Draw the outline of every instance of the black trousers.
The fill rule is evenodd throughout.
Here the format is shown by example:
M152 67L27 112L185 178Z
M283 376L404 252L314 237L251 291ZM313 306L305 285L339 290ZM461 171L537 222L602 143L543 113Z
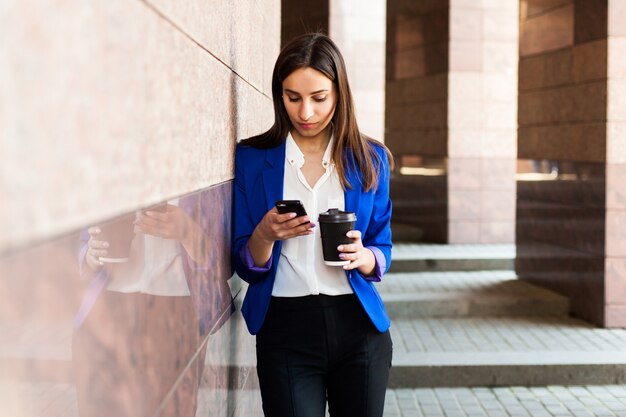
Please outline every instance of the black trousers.
M334 417L382 417L385 396L392 356L392 343L389 331L383 333L377 332L354 294L335 296L320 295L301 297L273 297L263 326L256 339L257 368L265 417L324 417L327 399L330 415Z

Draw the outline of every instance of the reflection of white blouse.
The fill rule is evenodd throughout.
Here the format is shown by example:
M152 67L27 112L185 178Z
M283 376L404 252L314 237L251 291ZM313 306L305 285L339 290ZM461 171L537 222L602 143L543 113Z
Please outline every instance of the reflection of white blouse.
M144 234L137 233L132 241L130 258L128 262L114 265L112 269L111 278L106 290L127 293L141 293L166 296L189 296L190 293L185 276L183 265L184 260L181 254L181 244L176 240L166 239ZM178 206L178 199L169 202L169 204Z
M346 274L342 267L325 265L323 259L321 239L318 221L318 214L332 208L345 209L344 194L334 165L331 161L332 138L328 145L322 160L325 172L312 188L308 183L300 168L305 164L304 156L289 133L286 142L286 152L283 199L290 200L301 200L310 218L317 225L313 230L315 234L283 240L272 296L293 297L322 294L331 295L349 294L354 293L347 280Z

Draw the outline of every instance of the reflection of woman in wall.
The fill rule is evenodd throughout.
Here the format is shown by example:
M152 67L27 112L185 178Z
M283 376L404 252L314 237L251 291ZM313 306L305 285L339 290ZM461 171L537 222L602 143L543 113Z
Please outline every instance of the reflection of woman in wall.
M257 367L265 416L324 416L327 399L331 416L382 416L392 350L388 317L373 283L380 280L390 265L391 245L390 221L391 207L388 192L390 154L384 146L360 133L357 125L344 62L335 44L323 34L308 34L294 40L283 49L275 64L272 81L275 122L269 131L244 141L237 146L235 166L233 262L238 275L250 284L242 309L249 331L257 336ZM318 228L314 224L317 214L333 207L357 213L356 229L348 233L352 243L338 246L342 258L350 263L342 267L324 265ZM295 218L295 214L278 214L273 202L280 199L300 199L310 216Z
M79 322L73 342L73 359L76 371L79 412L80 416L152 416L160 407L162 416L195 416L196 400L203 362L204 349L187 369L202 340L224 313L231 300L226 281L220 283L212 277L224 277L229 271L215 270L228 263L213 258L215 251L207 233L211 220L197 195L169 203L163 212L151 210L137 214L128 262L115 264L102 262L107 256L108 243L100 238L100 227L91 227L84 235L81 253L83 274L94 276L93 284L105 287L90 304L86 296L89 311L82 309L77 318ZM219 245L228 244L228 240L215 241ZM228 230L216 226L215 230Z

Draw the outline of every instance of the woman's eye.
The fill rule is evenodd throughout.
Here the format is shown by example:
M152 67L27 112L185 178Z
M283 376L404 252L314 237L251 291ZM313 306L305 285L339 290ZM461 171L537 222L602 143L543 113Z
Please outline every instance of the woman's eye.
M296 98L288 97L289 102L296 102L300 100L300 98Z
M327 99L326 95L325 97L316 97L313 99L317 102L323 102Z

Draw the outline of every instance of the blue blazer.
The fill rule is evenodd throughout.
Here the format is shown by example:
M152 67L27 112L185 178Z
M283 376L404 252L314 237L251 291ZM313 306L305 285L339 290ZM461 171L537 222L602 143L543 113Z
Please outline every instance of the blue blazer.
M237 274L249 284L242 308L242 312L250 334L257 334L261 328L269 306L282 245L282 241L276 241L273 248L271 269L262 272L251 270L241 258L241 252L247 243L256 226L267 212L274 207L275 201L283 198L284 166L286 146L284 142L275 148L259 149L241 144L237 146L235 157L235 172L233 206L233 222L232 261ZM382 146L373 146L382 161L378 188L374 191L363 192L361 174L356 170L349 170L346 176L353 188L345 190L345 210L355 212L357 217L355 229L361 231L363 246L375 246L381 250L386 260L386 273L391 263L391 202L389 198L389 165L386 153ZM383 303L372 281L363 277L357 269L346 271L348 280L353 290L373 324L380 332L384 332L389 328L390 322Z

